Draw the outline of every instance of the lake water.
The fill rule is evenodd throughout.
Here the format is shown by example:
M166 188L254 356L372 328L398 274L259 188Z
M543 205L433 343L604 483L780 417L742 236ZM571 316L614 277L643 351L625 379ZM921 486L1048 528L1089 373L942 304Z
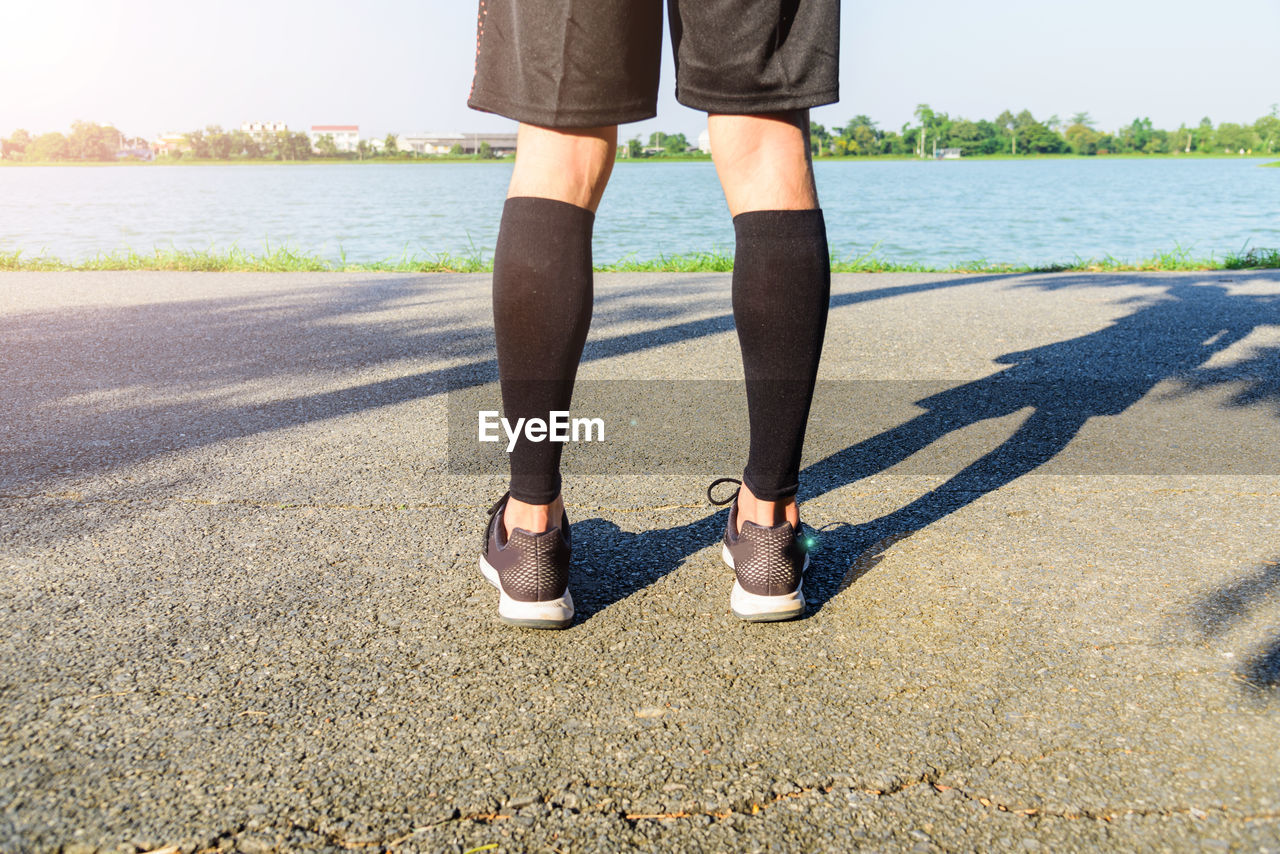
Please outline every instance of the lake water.
M845 257L873 253L888 260L939 265L984 259L991 262L1032 263L1107 256L1135 260L1179 246L1197 256L1222 255L1245 247L1280 247L1280 169L1261 168L1257 159L1086 159L1025 161L823 162L815 166L833 252ZM511 164L328 164L272 166L0 168L0 250L48 253L69 260L121 249L238 247L253 252L283 244L328 258L366 261L478 249L491 255ZM619 163L596 220L595 257L600 262L732 247L734 234L711 163Z

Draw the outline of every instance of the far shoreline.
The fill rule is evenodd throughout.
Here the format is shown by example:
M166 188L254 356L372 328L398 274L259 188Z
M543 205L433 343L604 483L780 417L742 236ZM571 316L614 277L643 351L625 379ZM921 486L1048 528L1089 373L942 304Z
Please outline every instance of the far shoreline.
M150 167L159 168L182 167L269 166L412 165L465 164L479 166L507 166L514 162L514 157L480 158L436 156L397 159L381 158L358 159L322 158L303 160L236 159L230 160L189 158L146 161L132 159L113 161L43 161L31 162L0 160L0 168L101 167ZM822 156L814 159L815 163L854 163L917 162L921 163L1075 161L1086 162L1102 162L1114 160L1268 160L1276 154L1180 153L1154 154L1129 153L1100 155L1062 154L1013 155L1008 154L978 155L947 160L939 158L920 158L910 155L849 156ZM619 158L614 161L616 165L712 163L712 155L684 155L667 157ZM1280 167L1280 161L1258 164L1267 167Z

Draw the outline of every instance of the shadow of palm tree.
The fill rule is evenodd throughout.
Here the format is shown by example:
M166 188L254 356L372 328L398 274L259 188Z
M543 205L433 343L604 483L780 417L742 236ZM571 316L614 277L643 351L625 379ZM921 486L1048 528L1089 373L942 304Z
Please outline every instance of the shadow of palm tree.
M7 356L0 363L0 385L6 393L0 415L0 490L37 490L52 482L108 471L169 453L408 402L497 381L492 327L478 306L487 310L488 276L422 276L356 278L336 284L211 299L167 300L132 306L97 306L18 313L0 317L0 337ZM733 331L732 313L681 321L669 306L655 315L667 323L641 332L594 335L583 356L584 363ZM370 371L386 364L432 361L443 365L382 380L362 380L340 389L281 396L274 392L279 380L306 387L308 377ZM836 296L833 307L922 291L976 284L993 277L939 277L931 281ZM626 320L655 319L644 298L632 306L608 304L627 299L621 292L606 294L599 331ZM642 287L664 302L674 299L674 286L657 280ZM685 288L728 285L724 276L683 280ZM459 288L469 289L470 308L457 307ZM695 302L700 311L711 307L706 299ZM399 319L388 321L386 313L394 308Z
M0 414L0 489L37 489L52 481L110 470L176 450L192 448L445 391L453 384L481 381L497 374L491 358L492 331L433 294L430 277L356 279L342 285L271 291L254 290L232 297L163 301L131 306L87 306L0 316L0 340L4 341L5 359L0 364L0 383L7 393ZM282 380L305 387L319 377L362 373L390 363L422 359L424 353L468 362L409 377L358 383L348 388L281 398L276 391ZM385 312L394 308L408 319L388 320ZM415 324L412 320L429 312L431 324Z

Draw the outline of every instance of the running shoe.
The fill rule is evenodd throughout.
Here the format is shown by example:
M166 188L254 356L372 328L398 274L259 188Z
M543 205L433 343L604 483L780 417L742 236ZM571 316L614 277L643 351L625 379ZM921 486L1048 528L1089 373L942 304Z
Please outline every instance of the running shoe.
M708 499L712 504L722 506L732 502L722 546L722 559L734 571L736 578L730 599L731 610L737 617L750 622L768 622L790 620L802 615L806 606L802 589L803 575L810 564L806 546L809 537L796 530L788 521L769 528L746 520L738 533L738 491L730 498L718 502L712 495L713 488L722 483L734 483L741 487L741 482L733 478L720 478L708 487Z
M490 510L483 551L479 561L480 569L487 581L500 591L498 615L504 623L527 628L563 629L573 622L574 608L572 598L567 588L571 549L570 528L567 515L562 516L561 526L536 534L516 527L507 538L503 517L510 493L506 493Z

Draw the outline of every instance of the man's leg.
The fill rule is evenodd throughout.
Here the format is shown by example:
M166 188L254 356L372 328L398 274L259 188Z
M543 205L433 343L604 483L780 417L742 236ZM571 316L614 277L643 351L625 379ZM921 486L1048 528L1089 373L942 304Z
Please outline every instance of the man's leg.
M547 418L550 410L567 410L591 315L592 291L591 241L593 220L611 171L616 151L616 127L554 130L521 123L517 155L494 258L493 301L498 360L505 418ZM511 497L504 513L507 535L517 527L537 533L559 525L563 514L559 471L561 444L552 442L532 443L521 438L512 453Z
M733 284L733 310L744 362L751 432L750 453L738 502L738 519L772 527L786 520L798 527L796 493L800 456L823 340L830 294L829 253L810 160L808 109L778 114L708 116L713 156L735 226L736 244Z

